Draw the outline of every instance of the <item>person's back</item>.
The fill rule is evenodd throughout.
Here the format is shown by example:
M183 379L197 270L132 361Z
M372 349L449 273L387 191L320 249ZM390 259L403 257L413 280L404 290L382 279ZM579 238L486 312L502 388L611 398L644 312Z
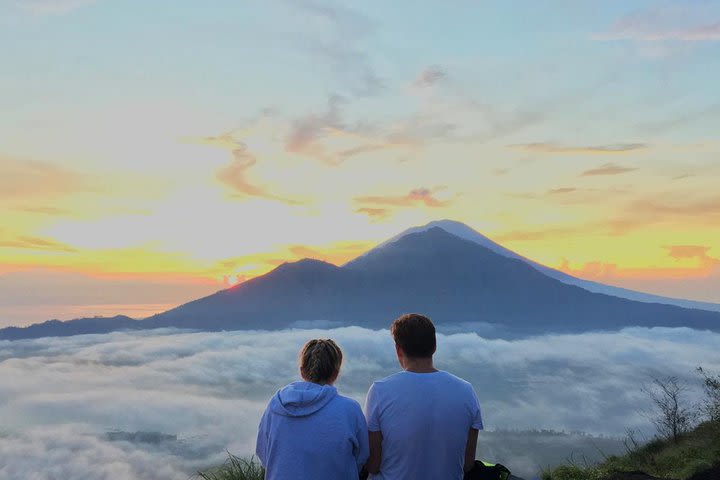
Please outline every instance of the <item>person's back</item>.
M276 393L269 403L260 423L255 451L266 470L265 480L315 480L322 479L345 480L356 480L360 469L368 458L368 438L366 422L359 404L355 401L340 395L332 384L338 376L343 354L332 340L312 340L306 344L301 355L301 374L306 381L291 383Z
M432 365L432 355L435 349L435 333L431 321L425 317L413 314L399 318L393 325L393 332L398 350L398 359L405 370L373 383L368 393L366 411L370 434L371 456L368 466L372 480L458 480L463 478L464 471L471 466L474 456L478 430L483 427L477 398L471 384L449 373L436 370ZM427 329L425 341L421 332L413 341L413 328L418 327ZM407 317L412 319L397 327L397 323ZM407 355L408 351L417 356Z
M366 455L366 427L359 404L353 400L339 395L334 386L317 384L310 382L295 382L285 387L274 396L261 422L260 433L258 437L257 452L267 471L266 479L314 479L326 478L354 480L358 478L358 456L364 462Z
M471 385L458 377L443 371L428 373L416 373L403 371L374 383L368 395L368 405L373 405L373 410L367 412L370 431L381 431L383 436L380 474L373 477L380 479L447 479L462 478L464 465L464 452L470 427L480 429L477 402Z

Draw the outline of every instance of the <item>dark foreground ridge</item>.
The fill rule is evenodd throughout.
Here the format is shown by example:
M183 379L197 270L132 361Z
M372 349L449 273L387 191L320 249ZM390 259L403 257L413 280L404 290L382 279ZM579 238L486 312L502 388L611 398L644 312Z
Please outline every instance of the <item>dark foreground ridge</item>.
M630 326L655 327L685 327L720 331L720 312L638 301L590 291L554 278L526 261L499 253L497 249L452 234L442 228L436 227L406 235L374 249L342 267L311 259L284 264L265 275L140 321L124 317L109 319L87 319L65 322L48 322L23 329L0 329L0 339L13 339L109 332L114 330L174 327L210 331L254 329L271 330L298 327L327 327L355 325L370 328L386 328L390 319L408 311L421 311L431 316L438 325L463 323L469 332L483 321L520 334L579 332L594 330L615 330Z

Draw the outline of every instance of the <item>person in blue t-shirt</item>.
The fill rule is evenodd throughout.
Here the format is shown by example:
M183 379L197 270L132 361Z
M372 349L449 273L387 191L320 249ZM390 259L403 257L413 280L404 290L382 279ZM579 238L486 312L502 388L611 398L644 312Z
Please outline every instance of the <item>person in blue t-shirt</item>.
M365 411L369 432L370 456L366 468L373 480L461 480L465 472L473 468L478 432L483 427L478 399L471 384L449 373L436 369L433 364L433 355L436 350L435 328L430 318L417 314L406 314L394 321L390 329L395 341L397 358L403 371L373 383L367 395Z
M316 339L307 342L300 354L300 372L304 381L292 383L281 389L272 397L260 423L255 451L266 471L265 480L357 480L360 470L368 459L368 435L366 422L361 407L355 400L339 395L333 384L338 377L342 361L342 352L333 340Z

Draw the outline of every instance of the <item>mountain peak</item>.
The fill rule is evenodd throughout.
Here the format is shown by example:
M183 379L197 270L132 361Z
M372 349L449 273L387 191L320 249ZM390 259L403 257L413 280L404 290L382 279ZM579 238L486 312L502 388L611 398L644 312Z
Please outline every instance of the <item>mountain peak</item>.
M270 272L270 274L274 274L294 272L301 272L314 273L332 271L336 270L340 267L325 261L312 258L304 258L299 260L291 262L286 262L280 265Z
M462 239L471 241L505 257L526 260L525 258L501 246L464 223L458 221L447 219L443 219L430 222L424 225L410 228L393 237L357 258L345 264L349 266L361 259L396 242L409 235L424 232L433 229L441 229L449 234Z

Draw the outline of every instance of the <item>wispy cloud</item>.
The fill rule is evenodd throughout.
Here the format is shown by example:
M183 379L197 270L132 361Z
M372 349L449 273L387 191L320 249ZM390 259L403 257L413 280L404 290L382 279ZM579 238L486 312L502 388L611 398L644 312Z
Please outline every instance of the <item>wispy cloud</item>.
M602 222L610 235L622 235L646 227L663 223L677 223L687 226L691 225L704 227L713 222L720 222L720 197L715 196L705 197L695 197L688 195L675 195L667 194L662 197L653 197L639 198L628 202L622 209L624 213L615 217L607 219Z
M339 4L310 0L284 1L289 6L308 18L319 22L320 27L309 32L294 42L293 47L306 52L328 63L335 73L343 86L349 89L350 93L359 96L373 96L385 90L385 82L376 70L364 44L376 27L372 19L362 12Z
M356 213L360 213L368 216L376 220L380 220L388 217L391 213L389 209L385 208L380 208L362 207L354 210Z
M700 199L674 200L644 199L636 202L631 206L636 210L647 214L662 215L705 217L705 218L720 216L720 197L715 196Z
M613 163L607 163L597 168L587 170L582 173L581 172L581 176L593 176L612 175L616 175L631 172L637 170L637 168L627 167L623 166Z
M547 192L550 195L560 195L572 193L577 191L579 189L572 187L562 187L560 188L552 189Z
M293 205L301 203L299 201L271 193L267 187L257 184L249 179L249 172L257 163L255 156L248 151L247 145L235 138L232 132L221 135L188 140L192 142L218 147L229 151L232 157L231 163L217 171L216 176L220 182L232 188L237 198L258 197Z
M417 87L422 88L426 88L431 87L440 82L447 77L447 75L443 68L437 65L433 65L428 67L420 73L413 83Z
M52 163L33 160L22 160L0 155L0 200L6 201L11 200L29 200L36 201L40 199L52 199L79 192L86 192L95 190L90 178L84 174Z
M386 206L407 207L421 205L432 208L437 208L446 206L451 202L448 200L441 200L436 198L435 194L440 191L445 189L445 187L436 187L432 189L422 187L412 190L404 195L396 196L392 195L378 196L363 196L354 198L356 202L362 204L384 205Z
M677 245L675 246L671 246L665 247L668 251L669 256L676 259L681 259L696 258L705 261L709 261L713 263L720 262L720 259L713 258L707 255L711 248L712 247L693 245Z
M3 238L0 235L0 248L9 248L24 249L39 250L61 252L76 252L77 250L72 246L47 238L21 235L7 238Z
M553 188L541 193L531 192L511 192L505 193L505 196L516 199L531 200L543 200L563 204L580 204L582 203L591 204L606 200L610 196L615 197L630 193L630 190L617 186L609 188L593 188L565 187Z
M318 113L310 113L293 120L285 140L285 148L287 152L315 159L332 166L339 166L349 159L366 154L385 150L413 148L413 141L406 138L395 138L391 132L384 137L365 125L347 125L343 119L343 108L348 102L347 98L337 95L332 95L328 97L326 110Z
M649 146L643 143L624 143L601 145L580 146L564 145L542 142L544 143L534 143L509 145L510 148L521 150L534 153L563 154L620 154L645 149Z
M634 127L645 132L656 134L667 132L706 120L710 120L720 118L720 103L714 103L703 107L675 115L669 115L664 119L648 122L639 123Z
M703 5L691 5L687 8L684 4L681 8L655 7L643 10L627 15L616 22L608 31L597 34L593 37L600 40L616 40L665 41L669 40L691 42L720 40L720 20L704 18L701 11Z
M68 210L60 208L47 206L18 206L13 208L15 211L55 216L56 215L66 215L70 212Z
M559 268L564 272L589 279L612 282L619 279L642 279L658 281L672 279L707 279L713 275L720 283L720 258L713 257L708 254L712 247L706 246L679 245L664 247L669 257L680 262L685 261L676 265L653 266L629 268L613 263L598 261L588 262L577 268L571 268L566 259ZM688 265L687 261L695 261L693 265Z
M341 108L347 101L344 97L337 95L333 95L328 98L327 107L325 111L320 113L311 113L295 120L285 142L285 147L287 151L294 153L314 156L324 154L324 150L317 144L318 140L330 129L342 130L344 127L342 120Z

